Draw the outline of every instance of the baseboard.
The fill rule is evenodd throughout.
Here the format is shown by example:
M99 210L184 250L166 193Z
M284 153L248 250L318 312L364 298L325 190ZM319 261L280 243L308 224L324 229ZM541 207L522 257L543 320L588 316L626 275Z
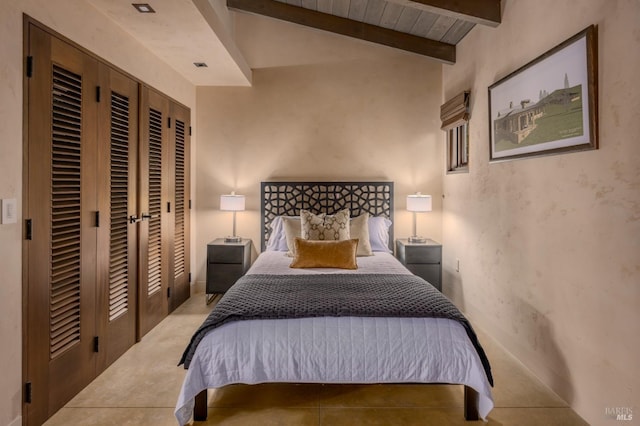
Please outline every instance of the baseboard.
M206 285L206 281L195 281L191 286L191 295L200 294L205 294Z

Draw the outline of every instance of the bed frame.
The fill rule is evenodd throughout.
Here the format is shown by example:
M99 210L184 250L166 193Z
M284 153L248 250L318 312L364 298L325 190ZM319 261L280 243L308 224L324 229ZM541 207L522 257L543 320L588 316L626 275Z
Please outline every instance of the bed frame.
M351 217L356 217L364 213L368 213L372 216L380 216L388 218L393 222L394 202L394 195L393 182L383 181L375 182L312 182L281 181L277 182L261 182L261 251L264 251L269 238L273 219L278 216L299 216L302 209L310 211L315 214L323 213L332 214L344 209L349 209ZM393 251L393 225L390 229L389 248Z
M394 202L393 182L383 181L377 182L347 181L335 182L316 182L279 181L277 182L261 182L261 251L264 251L269 238L273 219L278 216L299 216L301 208L317 214L322 213L333 214L343 209L348 208L352 217L356 217L366 212L373 216L382 216L388 218L393 222ZM473 389L464 385L464 415L466 420L471 421L479 420L479 394ZM195 397L194 420L203 421L207 419L207 390L203 390ZM393 225L389 228L389 249L394 250Z

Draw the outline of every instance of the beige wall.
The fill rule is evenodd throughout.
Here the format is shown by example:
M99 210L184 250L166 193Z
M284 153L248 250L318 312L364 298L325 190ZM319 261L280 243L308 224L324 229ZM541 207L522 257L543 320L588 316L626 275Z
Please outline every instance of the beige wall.
M475 28L459 46L456 65L443 68L444 91L446 99L465 89L472 89L470 173L444 177L443 237L444 241L444 290L470 315L471 319L497 339L592 424L606 424L605 407L639 407L640 371L640 168L639 122L640 88L637 72L640 66L640 3L635 0L524 0L505 2L503 23L496 29ZM600 150L492 164L488 164L488 86L591 24L598 25L599 48ZM455 261L460 258L460 273L455 272Z
M195 88L116 26L111 24L91 6L80 0L51 1L43 0L3 0L0 16L0 199L16 197L21 214L22 192L22 116L23 48L22 13L26 13L116 65L195 110ZM20 213L18 224L0 224L0 309L2 316L0 323L0 339L3 343L0 353L0 365L4 366L0 391L0 425L19 425L21 417L22 385L22 355L21 338L22 334L21 229L22 217Z
M593 424L602 423L605 407L637 405L640 374L637 356L640 351L639 282L640 272L640 147L635 140L639 130L640 90L634 71L640 68L640 5L634 0L552 1L548 0L505 2L503 23L497 29L475 28L458 48L458 65L442 67L428 59L250 15L238 15L235 40L255 72L252 88L195 88L81 0L50 2L43 0L8 0L0 19L0 198L17 198L20 207L22 192L22 12L27 13L191 108L194 127L192 157L196 212L192 242L197 281L204 281L206 242L231 232L231 214L219 211L219 195L234 190L247 196L247 211L238 215L238 234L254 239L254 247L259 247L259 181L273 179L388 179L396 182L396 236L405 236L411 233L411 217L404 209L404 195L418 190L434 195L434 212L419 217L419 233L444 241L445 290L481 328L486 329ZM599 25L600 73L600 150L488 165L487 86L592 23ZM19 423L21 406L21 226L0 224L0 308L3 312L0 337L6 344L0 351L0 361L5 368L0 394L0 425ZM443 176L443 133L439 130L438 113L444 84L445 99L464 89L472 89L471 173ZM460 259L460 273L454 272L456 259Z
M232 233L232 213L219 211L219 196L234 190L247 196L247 211L237 214L237 234L253 239L254 247L259 249L260 223L260 181L277 179L326 180L348 179L352 180L385 179L395 181L397 236L409 236L411 229L411 217L405 210L405 196L418 190L434 195L434 212L421 216L418 225L420 232L439 240L443 149L438 114L441 96L441 65L428 59L263 18L239 14L237 43L254 69L252 88L198 88L197 97L199 145L196 163L197 201L196 269L198 282L205 281L206 242ZM298 41L284 45L275 39Z

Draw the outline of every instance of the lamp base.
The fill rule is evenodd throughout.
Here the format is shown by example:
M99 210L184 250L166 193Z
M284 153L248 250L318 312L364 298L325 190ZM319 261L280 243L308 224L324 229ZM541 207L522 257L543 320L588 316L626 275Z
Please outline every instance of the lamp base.
M228 236L224 238L224 242L227 243L239 243L242 241L242 237L234 236Z
M408 242L411 243L418 244L422 244L426 243L426 238L417 236L412 236L408 238Z

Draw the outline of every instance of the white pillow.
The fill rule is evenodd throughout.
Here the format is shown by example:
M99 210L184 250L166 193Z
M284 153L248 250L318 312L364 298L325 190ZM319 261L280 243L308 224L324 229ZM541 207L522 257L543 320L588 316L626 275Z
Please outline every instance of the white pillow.
M276 216L270 224L271 232L265 248L266 251L288 251L288 247L287 242L284 226L283 218L298 220L299 222L300 218L296 216Z
M368 221L369 219L369 213L365 212L359 216L351 219L350 222L350 238L359 240L359 243L357 247L357 256L369 256L373 255L370 242Z
M371 246L373 252L379 251L388 253L392 252L389 248L389 228L392 223L388 218L382 217L370 217L368 221L369 229L369 235Z
M284 231L285 236L288 249L287 255L291 257L295 256L295 238L302 238L302 231L301 222L300 218L290 217L283 217L282 219Z
M389 248L389 228L392 223L388 218L376 216L369 216L367 222L370 247L372 252L392 252ZM271 226L272 230L266 246L266 250L279 251L285 252L289 251L288 241L284 226L284 218L290 221L300 221L300 216L278 216L272 220ZM301 230L292 233L291 240L292 245L296 236L301 236ZM355 234L351 237L360 239L359 247L363 245L364 238ZM289 227L296 225L292 222Z

